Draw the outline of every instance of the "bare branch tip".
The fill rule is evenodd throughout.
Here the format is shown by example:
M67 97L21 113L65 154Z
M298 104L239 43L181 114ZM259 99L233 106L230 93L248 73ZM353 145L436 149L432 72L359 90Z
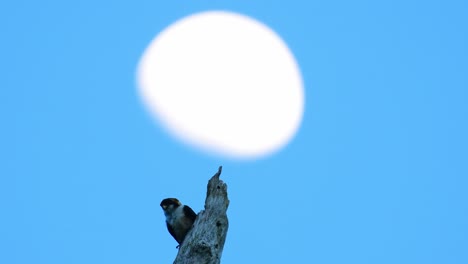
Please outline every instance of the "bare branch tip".
M219 180L222 170L222 166L219 166L218 171L213 175L212 179L217 179Z

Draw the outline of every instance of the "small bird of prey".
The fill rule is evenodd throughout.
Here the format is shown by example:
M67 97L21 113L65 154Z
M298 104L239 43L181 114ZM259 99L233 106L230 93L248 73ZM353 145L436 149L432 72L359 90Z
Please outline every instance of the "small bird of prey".
M169 232L179 244L176 248L179 248L186 236L189 231L192 227L197 215L190 207L181 203L178 199L174 198L166 198L161 201L160 205L164 212L166 218L166 222L167 228Z

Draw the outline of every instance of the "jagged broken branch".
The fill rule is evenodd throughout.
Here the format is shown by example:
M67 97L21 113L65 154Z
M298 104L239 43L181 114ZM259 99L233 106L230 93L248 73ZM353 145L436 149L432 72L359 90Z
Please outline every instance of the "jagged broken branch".
M222 166L220 166L217 172L209 181L207 187L207 193L205 203L205 209L199 213L192 229L187 235L179 250L178 254L173 264L219 264L221 257L228 229L228 220L226 212L229 205L227 190L227 185L219 178L222 171Z

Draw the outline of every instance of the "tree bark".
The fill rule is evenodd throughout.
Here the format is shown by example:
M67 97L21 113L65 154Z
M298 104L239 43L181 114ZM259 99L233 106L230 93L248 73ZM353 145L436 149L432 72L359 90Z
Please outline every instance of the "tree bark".
M222 166L220 166L217 173L209 180L207 187L207 193L205 203L205 209L198 214L192 229L188 233L179 249L178 254L173 264L219 264L221 257L228 229L228 220L226 212L229 204L227 193L227 186L223 181L219 179L222 170Z

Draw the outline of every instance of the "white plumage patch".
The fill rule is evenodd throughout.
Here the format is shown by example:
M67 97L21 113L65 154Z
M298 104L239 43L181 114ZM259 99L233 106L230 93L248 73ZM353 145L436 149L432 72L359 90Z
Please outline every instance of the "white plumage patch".
M181 220L181 217L184 217L184 213L183 209L184 205L180 205L171 213L165 212L166 220L169 225L174 226ZM172 205L171 206L172 208Z

